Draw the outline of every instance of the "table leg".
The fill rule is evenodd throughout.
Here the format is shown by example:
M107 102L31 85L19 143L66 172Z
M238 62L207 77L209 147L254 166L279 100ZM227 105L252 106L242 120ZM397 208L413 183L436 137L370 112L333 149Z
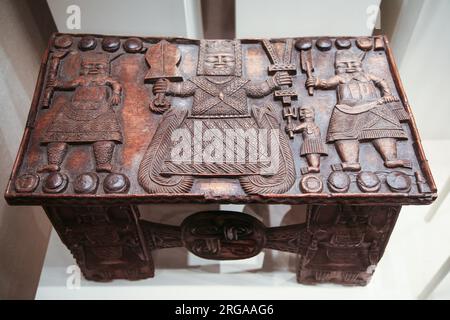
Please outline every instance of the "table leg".
M207 259L223 260L248 258L260 252L263 248L296 253L299 258L297 277L299 283L310 284L331 282L348 285L366 285L370 279L378 262L382 256L402 206L312 205L308 209L307 223L268 228L252 217L241 213L214 211L198 213L186 218L180 226L167 225L140 220L137 208L133 206L102 207L98 206L75 207L71 206L49 206L44 208L62 240L73 254L84 275L88 280L107 281L114 279L126 279L133 280L154 277L154 267L150 251L178 247L185 247L193 253Z
M135 280L154 277L154 267L151 255L146 246L139 223L139 213L137 207L131 206L46 206L44 209L64 244L70 249L86 279L97 281L109 281L113 279L122 279Z
M377 264L382 256L399 213L402 206L385 206L381 205L369 206L335 205L331 206L311 205L308 209L307 232L312 236L308 246L300 247L297 279L299 283L310 284L329 282L347 285L365 285L369 282Z

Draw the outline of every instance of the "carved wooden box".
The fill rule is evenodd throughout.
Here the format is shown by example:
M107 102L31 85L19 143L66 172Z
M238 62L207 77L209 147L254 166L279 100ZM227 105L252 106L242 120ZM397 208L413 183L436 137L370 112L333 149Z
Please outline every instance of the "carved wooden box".
M200 257L219 260L249 258L268 248L298 254L297 278L300 283L330 282L363 285L367 283L383 253L402 205L429 204L436 198L436 188L421 145L419 135L387 41L386 37L205 40L146 38L87 35L54 34L45 53L24 135L5 195L10 205L42 205L61 239L72 252L87 279L102 281L120 278L135 280L154 276L151 251L182 246ZM186 218L180 226L166 225L141 219L136 205L153 203L260 203L308 205L307 223L268 228L256 218L242 213L222 211L199 212Z

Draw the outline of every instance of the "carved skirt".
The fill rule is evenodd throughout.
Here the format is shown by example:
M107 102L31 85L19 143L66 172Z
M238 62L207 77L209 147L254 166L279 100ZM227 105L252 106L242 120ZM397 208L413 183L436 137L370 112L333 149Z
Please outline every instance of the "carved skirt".
M304 138L300 151L300 155L315 154L327 155L327 148L320 137L314 138L306 137L308 138Z
M177 193L188 192L192 185L194 176L201 177L218 177L239 179L242 188L248 193L283 193L290 189L295 181L295 169L291 150L286 136L280 127L280 122L271 106L265 107L253 107L251 115L239 117L207 118L200 119L188 115L186 110L172 109L165 113L140 165L138 179L142 187L149 193ZM227 136L229 132L239 135L256 133L257 143L252 145L245 145L247 140L236 139L232 145L227 145ZM220 161L208 159L205 155L213 155L217 152L220 156ZM180 154L176 146L185 145L184 151ZM227 161L227 154L232 156L237 161ZM209 152L215 144L214 152ZM268 160L264 155L269 154Z
M364 112L353 114L346 113L336 108L334 108L330 119L327 136L327 142L332 142L338 140L349 140L353 139L362 141L380 138L388 138L407 139L407 136L402 127L398 119L392 111L385 105L381 105Z
M106 140L107 141L113 141L122 142L122 136L120 127L115 112L108 103L97 104L84 109L79 105L72 103L64 105L48 128L42 139L41 143L60 142L93 142Z

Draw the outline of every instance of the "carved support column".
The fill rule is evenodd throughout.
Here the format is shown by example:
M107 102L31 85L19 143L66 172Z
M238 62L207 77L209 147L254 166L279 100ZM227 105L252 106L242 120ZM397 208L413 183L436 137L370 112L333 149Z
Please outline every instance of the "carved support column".
M145 244L139 223L139 214L137 207L131 206L46 206L44 209L64 244L70 249L86 279L97 281L109 281L113 279L122 279L135 280L154 277L154 267L151 255Z
M369 281L379 260L381 259L401 208L401 206L362 206L337 205L333 206L309 206L308 211L307 232L312 237L307 247L300 247L300 258L297 275L298 283L310 284L330 282L348 285L366 285Z

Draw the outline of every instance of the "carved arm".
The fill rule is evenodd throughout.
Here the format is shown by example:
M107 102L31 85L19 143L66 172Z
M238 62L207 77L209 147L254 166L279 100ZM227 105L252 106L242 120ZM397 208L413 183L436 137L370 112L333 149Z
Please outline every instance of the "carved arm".
M194 83L190 81L185 81L187 82L175 83L168 83L166 93L168 95L184 97L192 96L197 88L197 87Z
M376 86L380 89L382 97L383 96L391 96L392 94L390 89L387 83L384 79L376 77L377 76L371 75L370 74L370 78Z
M333 89L337 87L339 85L340 81L340 77L336 75L327 79L320 79L312 77L312 78L307 80L307 87L311 87L310 86L321 89Z
M276 80L272 77L261 83L253 84L250 82L244 87L246 92L249 97L253 97L255 98L267 96L269 94L279 87L275 81Z
M114 105L118 105L120 102L120 94L122 90L122 88L121 84L117 81L111 78L107 78L106 80L106 84L110 86L113 92L113 94L111 98L111 104Z

